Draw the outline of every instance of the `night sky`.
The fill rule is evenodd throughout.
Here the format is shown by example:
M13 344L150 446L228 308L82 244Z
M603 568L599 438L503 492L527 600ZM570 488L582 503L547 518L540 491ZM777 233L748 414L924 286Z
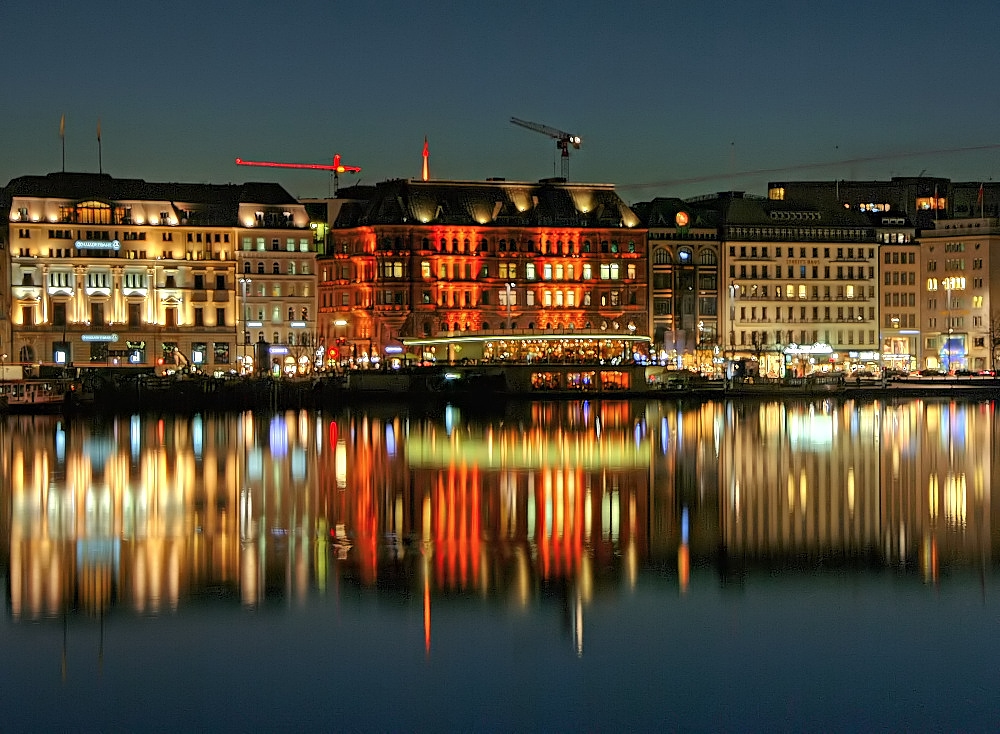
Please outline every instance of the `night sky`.
M583 146L571 153L569 175L572 181L615 183L630 203L658 195L691 196L730 188L765 194L768 179L879 178L923 173L971 181L1000 179L1000 94L997 90L999 6L994 0L962 2L597 2L353 2L314 0L288 3L216 0L65 3L48 0L6 0L0 7L0 33L7 101L0 123L0 186L15 177L61 170L60 116L65 115L66 170L98 171L97 125L101 121L103 170L115 176L190 182L280 181L294 196L325 196L331 187L328 173L237 167L234 158L328 164L335 152L363 173L341 176L341 186L420 175L423 138L428 136L432 178L534 180L560 172L555 141L509 123L511 115L583 136Z

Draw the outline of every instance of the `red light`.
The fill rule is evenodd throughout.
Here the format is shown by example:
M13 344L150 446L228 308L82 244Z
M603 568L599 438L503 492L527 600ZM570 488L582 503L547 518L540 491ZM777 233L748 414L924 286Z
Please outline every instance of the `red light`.
M331 346L328 350L329 358L337 358L339 354L339 350L336 346Z

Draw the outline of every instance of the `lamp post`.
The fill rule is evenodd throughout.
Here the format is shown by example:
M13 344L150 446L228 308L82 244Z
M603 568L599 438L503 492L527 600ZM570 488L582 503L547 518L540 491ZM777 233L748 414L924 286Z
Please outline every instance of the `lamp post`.
M513 297L513 290L516 284L512 282L506 282L505 284L507 308L507 330L512 331L512 322L511 309Z
M252 279L243 275L238 279L241 286L242 296L242 303L240 311L241 318L239 320L242 326L241 332L242 340L241 338L243 356L241 362L241 371L246 369L246 350L249 339L249 334L247 324L247 293L249 284L252 283Z
M337 343L338 355L338 367L342 367L345 361L344 356L341 352L342 345L340 336L339 336L341 329L344 329L347 325L347 321L344 319L337 319L333 322L335 329L335 342Z
M6 379L6 373L5 366L8 356L5 352L0 355L0 379Z

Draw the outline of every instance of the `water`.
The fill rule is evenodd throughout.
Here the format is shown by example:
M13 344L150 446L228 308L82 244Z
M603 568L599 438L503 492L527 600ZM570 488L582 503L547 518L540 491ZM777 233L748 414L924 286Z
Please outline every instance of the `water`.
M0 558L5 606L0 625L0 714L4 730L392 730L396 731L647 730L711 731L996 729L1000 706L992 692L1000 644L1000 575L994 555L996 419L993 403L915 401L888 403L826 400L777 403L592 402L517 404L496 410L414 409L384 405L338 411L181 417L135 416L87 420L10 416L0 426Z

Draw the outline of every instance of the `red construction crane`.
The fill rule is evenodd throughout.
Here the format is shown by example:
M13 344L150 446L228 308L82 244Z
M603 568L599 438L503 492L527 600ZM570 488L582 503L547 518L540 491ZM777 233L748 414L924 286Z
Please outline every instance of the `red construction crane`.
M569 158L569 146L572 145L575 149L579 149L582 141L579 136L544 125L511 117L510 122L514 124L546 135L556 140L557 147L561 152L561 172L562 178L568 180Z
M269 161L246 161L240 158L235 159L236 165L284 168L309 169L316 170L326 170L333 172L333 192L336 193L339 185L339 174L347 172L350 173L359 173L362 169L356 166L349 166L341 163L341 158L338 153L333 156L332 164L310 164L288 163Z

